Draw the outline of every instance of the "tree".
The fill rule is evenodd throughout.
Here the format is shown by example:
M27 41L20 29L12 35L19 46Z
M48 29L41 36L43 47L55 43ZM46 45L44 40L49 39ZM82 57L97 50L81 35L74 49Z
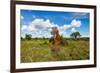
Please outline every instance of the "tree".
M31 40L32 36L31 34L26 34L25 37L27 40Z
M80 36L80 32L73 32L70 36L75 39L79 39L81 35Z
M22 40L25 38L21 37L21 41Z

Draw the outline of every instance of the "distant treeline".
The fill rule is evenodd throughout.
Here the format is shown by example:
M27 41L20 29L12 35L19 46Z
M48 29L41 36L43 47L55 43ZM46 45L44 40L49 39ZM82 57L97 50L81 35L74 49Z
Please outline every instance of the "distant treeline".
M51 38L31 38L31 40L49 40ZM80 37L82 38L78 39L79 40L89 40L89 37ZM74 40L76 39L70 38L64 38L62 39L69 40ZM24 38L21 37L22 40L26 40L24 39L28 40L25 38Z
M79 33L81 32L76 31L78 32L75 32L71 33L69 38L66 38L61 35L60 36L60 40L64 40L62 41L67 40L89 40L89 37L81 37L83 36ZM51 38L48 38L43 37L39 38L37 37L33 38L31 34L25 34L25 38L21 37L22 40L28 40L37 39L41 40L39 39L43 40L46 39L44 40L49 39Z

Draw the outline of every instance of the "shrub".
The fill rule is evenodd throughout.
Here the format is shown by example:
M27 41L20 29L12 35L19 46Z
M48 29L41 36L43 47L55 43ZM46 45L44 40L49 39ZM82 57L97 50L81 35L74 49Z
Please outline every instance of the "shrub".
M30 40L32 39L32 35L30 34L26 34L25 37L25 39Z
M68 45L68 43L66 39L62 36L60 36L60 44L66 46L64 45Z

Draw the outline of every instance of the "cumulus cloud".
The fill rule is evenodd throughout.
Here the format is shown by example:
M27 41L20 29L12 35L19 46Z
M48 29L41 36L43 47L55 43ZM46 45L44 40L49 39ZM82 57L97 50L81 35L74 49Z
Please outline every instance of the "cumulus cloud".
M67 25L69 24L62 25L64 26L59 27L59 29L61 32L65 30L72 29L72 31L76 31L75 27L76 28L81 26L81 21L77 20L72 20L71 24Z
M45 20L44 19L35 19L29 25L22 25L21 29L23 31L24 30L28 31L28 32L37 32L38 34L41 34L41 37L43 35L44 32L46 36L46 33L48 34L51 31L51 27L57 27L59 29L60 34L64 34L65 30L71 29L74 32L77 30L75 28L80 27L81 26L81 21L78 20L72 20L72 22L70 24L64 24L64 25L60 26L59 25L55 24L48 19ZM40 31L43 31L40 33ZM47 32L49 32L47 33ZM46 33L45 32L46 32Z
M22 25L21 30L23 30L27 29L27 26L26 25Z
M70 27L80 27L81 25L81 21L77 20L73 20L71 23L72 26Z
M55 26L59 27L55 24L53 22L52 24L48 18L47 20L41 19L36 19L32 21L28 26L24 25L22 26L22 30L26 30L31 31L42 29L47 29Z
M75 32L78 31L74 28L71 29L72 32Z
M52 24L49 19L45 20L41 19L36 19L34 20L33 20L31 25L35 27L36 28L40 29L41 28L45 28L52 27Z

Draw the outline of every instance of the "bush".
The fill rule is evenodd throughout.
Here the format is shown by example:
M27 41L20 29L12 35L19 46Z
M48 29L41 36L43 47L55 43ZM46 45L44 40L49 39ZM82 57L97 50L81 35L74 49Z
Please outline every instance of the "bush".
M26 34L25 37L25 39L30 40L32 39L32 35L30 34Z
M45 40L43 44L47 45L49 43L46 41Z
M60 36L60 44L66 46L64 45L68 45L68 43L66 39L64 38L62 37L64 36Z
M25 38L21 37L21 41L22 40Z

